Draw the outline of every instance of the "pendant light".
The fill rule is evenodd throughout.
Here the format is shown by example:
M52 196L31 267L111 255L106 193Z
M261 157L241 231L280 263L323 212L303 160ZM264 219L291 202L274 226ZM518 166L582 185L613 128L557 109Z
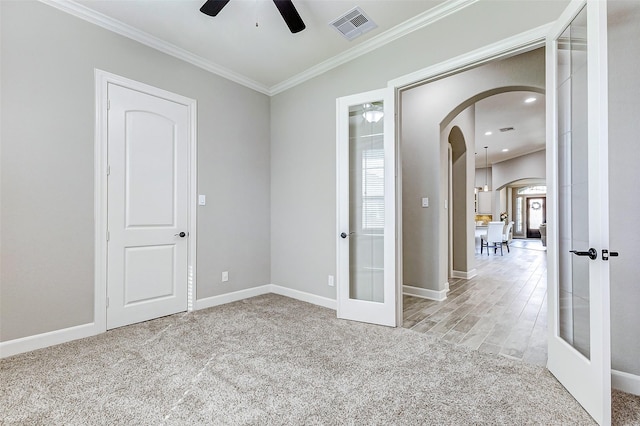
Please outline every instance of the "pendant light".
M485 181L484 190L485 192L489 190L488 185L488 146L486 146L484 147L485 151Z
M372 123L377 123L384 115L383 111L381 106L373 104L365 104L364 109L363 116L367 122Z

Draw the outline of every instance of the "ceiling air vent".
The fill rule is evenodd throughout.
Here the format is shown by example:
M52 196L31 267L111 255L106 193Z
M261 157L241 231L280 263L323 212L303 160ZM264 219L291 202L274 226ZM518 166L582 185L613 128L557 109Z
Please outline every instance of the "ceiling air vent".
M515 130L514 127L503 127L505 128L500 128L499 131L502 132L507 132Z
M377 27L377 26L364 12L360 7L356 7L348 12L344 15L331 22L329 25L336 29L341 34L350 41L363 34Z

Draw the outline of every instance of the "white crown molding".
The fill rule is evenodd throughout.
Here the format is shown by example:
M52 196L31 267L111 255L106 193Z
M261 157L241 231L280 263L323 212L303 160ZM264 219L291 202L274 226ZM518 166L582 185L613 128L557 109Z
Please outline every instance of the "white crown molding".
M138 29L79 4L72 0L39 0L40 2L58 9L74 16L182 60L207 71L252 89L270 96L277 94L313 78L415 31L425 27L458 11L480 0L449 0L373 38L312 67L307 70L273 86L269 87L199 56Z
M239 74L179 47L169 43L145 32L81 5L71 0L38 0L43 3L91 23L141 43L162 52L182 60L207 71L262 93L269 95L271 91L267 86Z
M422 84L427 80L437 77L440 78L452 72L458 72L496 60L516 55L544 45L545 40L553 23L548 23L494 43L426 68L414 72L392 80L388 82L388 87L393 87L399 89L406 89L411 87L416 84Z
M350 62L356 58L379 48L424 27L429 25L475 3L480 0L449 0L400 24L395 27L364 42L327 60L320 63L284 81L273 86L269 90L269 94L272 96L282 92L324 73L343 64Z

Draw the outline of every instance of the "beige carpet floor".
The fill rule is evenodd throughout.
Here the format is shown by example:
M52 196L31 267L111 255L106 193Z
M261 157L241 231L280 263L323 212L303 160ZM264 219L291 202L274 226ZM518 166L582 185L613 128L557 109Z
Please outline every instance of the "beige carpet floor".
M456 346L436 338L400 328L392 329L336 319L333 311L275 295L268 295L192 313L175 315L110 331L97 336L8 358L0 362L0 423L4 425L198 425L329 425L558 424L593 424L592 420L546 369ZM640 424L640 398L624 395L616 400L615 424Z

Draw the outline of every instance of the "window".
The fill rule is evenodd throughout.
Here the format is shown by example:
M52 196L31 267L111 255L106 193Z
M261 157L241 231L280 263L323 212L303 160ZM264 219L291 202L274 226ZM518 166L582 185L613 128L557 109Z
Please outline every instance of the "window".
M535 186L530 186L519 188L517 190L517 194L520 195L541 194L546 194L547 190L547 189L546 185L533 185Z
M384 230L384 149L369 149L362 152L362 198L363 202L362 211L362 224L363 230Z

